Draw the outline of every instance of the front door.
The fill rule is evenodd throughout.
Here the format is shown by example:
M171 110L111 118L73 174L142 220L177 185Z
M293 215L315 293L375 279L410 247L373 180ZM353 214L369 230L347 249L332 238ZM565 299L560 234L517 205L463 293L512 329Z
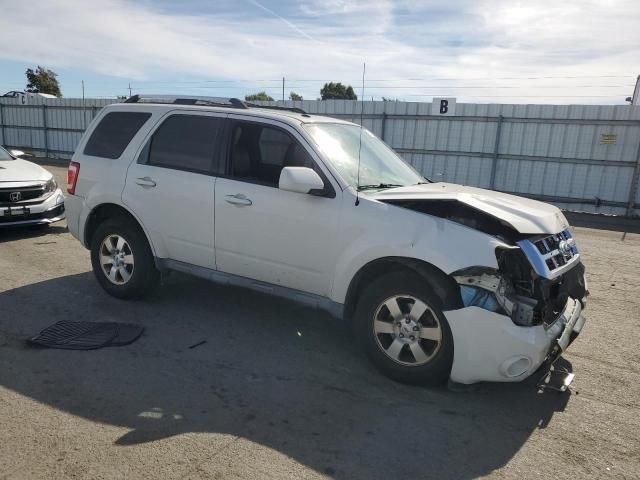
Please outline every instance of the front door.
M218 116L186 111L177 111L171 113L162 120L147 142L138 159L130 165L123 194L123 201L143 223L150 236L157 256L215 269L214 241L214 188L216 179L213 174L223 151L221 147L225 122L224 115Z
M324 296L329 296L336 255L336 239L340 218L340 190L330 183L327 176L302 144L294 131L283 125L245 121L234 121L232 127L229 165L227 178L217 179L215 195L215 241L217 270ZM322 195L302 194L278 190L279 173L284 166L306 166L316 169L324 179L326 188Z

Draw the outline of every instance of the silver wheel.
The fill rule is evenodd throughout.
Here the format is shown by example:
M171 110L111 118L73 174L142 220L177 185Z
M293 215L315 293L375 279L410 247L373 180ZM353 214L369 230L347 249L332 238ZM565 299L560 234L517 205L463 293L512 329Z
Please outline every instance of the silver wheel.
M376 310L373 323L374 336L380 349L392 360L404 366L420 366L429 363L440 349L442 342L442 329L439 321L435 313L429 306L419 299L411 295L396 295L383 301Z
M100 265L104 274L111 283L118 285L124 285L130 280L134 270L134 259L133 252L129 244L124 237L117 234L113 234L106 237L101 244L99 254L99 259Z

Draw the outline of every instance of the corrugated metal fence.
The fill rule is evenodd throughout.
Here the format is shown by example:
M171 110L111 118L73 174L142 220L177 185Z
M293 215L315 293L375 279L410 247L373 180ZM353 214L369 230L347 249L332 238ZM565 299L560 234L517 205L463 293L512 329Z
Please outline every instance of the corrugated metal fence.
M22 148L31 151L36 155L58 158L70 158L86 127L99 110L106 105L114 103L114 99L56 99L48 100L26 96L24 105L20 99L10 99L0 98L0 144L7 146Z
M568 210L623 215L640 215L640 190L637 185L640 174L640 107L624 106L457 104L454 116L432 115L432 103L364 102L363 124L385 141L428 178L515 193L552 202ZM19 99L0 99L0 144L28 149L39 155L69 158L88 123L103 106L114 102L107 99L72 99L50 100L28 98L24 106ZM300 107L309 112L360 122L362 103L350 101L286 101L287 105ZM280 105L284 102L265 102Z

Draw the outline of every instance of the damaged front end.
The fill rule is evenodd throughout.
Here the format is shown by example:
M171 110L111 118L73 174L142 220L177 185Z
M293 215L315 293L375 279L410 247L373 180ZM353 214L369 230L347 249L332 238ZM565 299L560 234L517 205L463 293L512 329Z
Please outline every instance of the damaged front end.
M444 312L454 337L454 356L450 378L454 382L467 384L483 381L516 382L528 377L545 363L552 364L578 335L586 321L582 313L588 293L581 257L567 223L559 209L550 205L499 193L459 186L431 184L419 191L397 191L379 195L380 200L393 205L425 214L445 222L452 222L483 233L501 242L495 251L495 262L479 264L450 273L459 288L458 306Z
M566 230L557 234L536 236L517 241L515 246L496 249L497 268L471 267L452 273L459 286L463 309L446 312L456 339L456 349L451 377L455 382L468 383L484 380L505 381L516 381L526 378L544 363L552 364L578 335L586 321L582 313L588 292L584 276L584 267L570 232ZM493 352L488 350L493 343Z
M588 293L584 277L584 267L580 261L580 257L570 232L566 230L558 234L531 238L518 241L514 248L498 248L496 254L498 269L474 267L454 272L453 276L460 286L462 302L465 307L476 306L509 316L516 325L523 326L541 325L548 327L559 319L570 298L583 302Z

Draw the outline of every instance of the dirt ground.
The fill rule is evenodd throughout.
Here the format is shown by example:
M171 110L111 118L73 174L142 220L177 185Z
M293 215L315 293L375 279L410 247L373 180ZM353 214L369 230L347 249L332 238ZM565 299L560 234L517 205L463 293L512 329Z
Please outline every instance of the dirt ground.
M119 301L104 294L90 271L89 255L61 224L45 229L0 230L0 478L139 478L186 479L279 478L394 479L433 478L640 478L640 354L638 329L640 325L640 235L581 228L574 229L587 267L590 294L585 330L564 357L576 376L571 393L537 393L534 380L518 384L483 384L466 393L398 385L376 372L355 348L347 326L325 314L286 301L173 273L149 299L133 302ZM28 348L24 340L61 319L127 321L145 326L145 335L131 346L84 352ZM50 167L64 184L65 168Z

